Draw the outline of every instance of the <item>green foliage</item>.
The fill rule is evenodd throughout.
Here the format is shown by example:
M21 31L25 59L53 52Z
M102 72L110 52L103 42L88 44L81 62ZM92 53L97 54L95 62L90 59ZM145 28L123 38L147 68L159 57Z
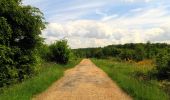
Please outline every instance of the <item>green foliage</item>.
M76 49L74 50L74 54L78 57L82 57L99 58L106 58L115 57L115 58L127 61L134 61L138 62L143 60L145 59L149 59L156 60L157 69L149 72L150 76L155 77L155 73L156 74L158 78L163 79L170 79L170 55L169 57L170 49L170 45L165 43L152 43L148 42L146 43L135 43L137 44L132 43L121 45L120 44L116 45L111 45L101 48L92 48Z
M101 48L90 48L78 49L74 49L75 55L78 57L89 57L101 58L114 57L121 58L123 60L127 60L140 61L146 59L155 59L158 54L163 50L167 48L170 48L170 45L163 43L154 43L156 44L152 43L149 42L145 44L143 43L135 43L137 44L132 43L121 45L120 44L116 45L111 45ZM100 57L99 56L100 54Z
M158 55L156 59L156 63L157 77L160 79L166 79L170 80L170 53L169 55L168 51L165 50L163 51Z
M40 9L29 6L26 6L22 5L21 0L0 0L0 72L0 87L14 83L18 81L21 81L32 76L37 70L38 68L35 67L37 59L36 47L41 41L40 42L41 39L39 35L41 34L41 30L45 28L45 24L44 20L43 15L39 10Z
M98 49L94 54L95 57L98 58L103 58L104 56L103 51L102 53L102 49Z
M122 50L119 57L122 59L126 60L130 60L136 57L134 57L135 55L135 51L133 50L124 49L126 50Z
M146 66L133 64L114 61L109 59L105 60L97 59L92 59L92 60L95 64L106 72L110 77L112 79L125 91L130 95L132 96L134 100L169 100L169 96L161 89L156 80L146 80L142 78L136 77L136 72L141 73L147 73L150 69L151 66Z
M81 59L76 59L78 60L71 60L68 64L64 65L57 64L53 63L48 63L46 62L42 64L42 68L39 73L37 76L36 74L36 76L24 81L24 82L17 84L8 88L4 88L4 89L0 91L0 100L31 100L33 96L34 96L42 92L47 89L50 85L61 77L63 76L65 70L66 70L73 67L79 63Z
M135 48L135 55L134 53L135 57L134 59L137 61L141 61L145 59L147 59L146 54L147 53L145 49L147 49L143 46L145 45L137 44Z
M69 46L67 44L67 40L59 40L61 41L57 41L49 46L51 54L51 60L57 62L58 63L65 64L69 61L70 51Z
M0 43L1 45L5 45L9 46L9 41L12 35L12 31L9 25L4 17L0 17ZM7 34L4 34L5 33Z
M42 60L49 61L50 61L51 52L48 45L44 44L41 44L37 49L38 54Z
M9 48L5 46L1 45L0 46L0 66L1 64L0 69L0 87L5 86L3 85L8 85L8 84L16 82L18 76L17 71L18 73L16 66L15 68L15 63L12 59L11 57L14 55L13 51Z

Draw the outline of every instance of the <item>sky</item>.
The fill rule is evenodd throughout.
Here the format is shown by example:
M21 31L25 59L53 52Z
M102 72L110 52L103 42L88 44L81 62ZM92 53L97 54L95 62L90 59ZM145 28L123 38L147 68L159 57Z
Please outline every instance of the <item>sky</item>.
M44 14L45 20L49 23L46 27L46 29L42 31L42 36L47 44L50 44L57 40L62 39L67 39L68 43L71 48L76 48L97 47L101 47L113 44L136 43L145 43L148 41L155 43L159 42L162 43L170 43L170 0L23 0L23 5L30 5L39 8Z

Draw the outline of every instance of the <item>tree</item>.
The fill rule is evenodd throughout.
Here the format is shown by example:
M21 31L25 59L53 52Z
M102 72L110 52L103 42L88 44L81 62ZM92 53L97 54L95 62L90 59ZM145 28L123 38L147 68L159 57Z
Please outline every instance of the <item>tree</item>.
M159 79L169 79L170 81L170 55L166 50L162 50L162 51L156 58L156 65L157 75Z
M51 60L57 62L58 63L65 64L69 61L70 51L68 44L67 46L67 41L65 40L59 40L61 41L57 41L49 46L49 47L51 51Z
M133 50L127 49L123 49L125 50L122 50L120 54L120 58L127 61L129 60L133 60L135 57L135 51Z
M95 48L94 54L93 52L94 57L99 58L103 58L104 56L102 49L103 48L97 48L96 50Z
M144 51L144 46L141 44L136 44L135 51L135 55L134 60L139 61L144 60L142 59L146 58L145 49Z
M0 0L0 51L0 66L1 64L0 72L1 70L0 77L0 85L2 86L6 84L11 84L8 82L2 80L13 80L13 75L18 80L22 80L31 76L35 72L37 68L35 67L36 63L36 48L41 39L39 35L41 34L41 30L45 28L45 24L44 20L43 15L38 8L27 6L22 5L21 0Z

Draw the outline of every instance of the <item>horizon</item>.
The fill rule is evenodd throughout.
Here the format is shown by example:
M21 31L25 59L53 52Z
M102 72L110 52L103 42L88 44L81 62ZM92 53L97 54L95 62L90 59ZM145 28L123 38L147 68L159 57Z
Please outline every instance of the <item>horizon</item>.
M170 1L162 0L105 0L107 1L99 0L95 0L91 1L87 0L72 0L65 2L61 0L50 1L46 0L23 0L23 5L29 5L34 6L38 8L42 11L47 22L49 22L46 29L42 31L42 37L47 39L44 41L48 44L52 43L56 40L62 39L64 38L68 40L68 43L72 49L80 48L103 47L109 45L115 44L138 43L145 43L149 41L153 43L170 43Z

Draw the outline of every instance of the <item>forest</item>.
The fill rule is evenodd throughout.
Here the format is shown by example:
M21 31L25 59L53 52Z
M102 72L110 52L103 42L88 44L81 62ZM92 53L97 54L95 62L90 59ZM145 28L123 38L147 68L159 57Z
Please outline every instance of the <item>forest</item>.
M154 71L157 78L161 79L165 79L170 80L170 45L165 43L152 43L148 41L147 43L132 43L120 45L110 45L105 47L93 48L89 48L75 49L73 50L75 55L78 57L96 58L101 58L105 59L113 57L120 60L127 61L138 62L144 60L149 59L153 60L156 64L156 68Z

